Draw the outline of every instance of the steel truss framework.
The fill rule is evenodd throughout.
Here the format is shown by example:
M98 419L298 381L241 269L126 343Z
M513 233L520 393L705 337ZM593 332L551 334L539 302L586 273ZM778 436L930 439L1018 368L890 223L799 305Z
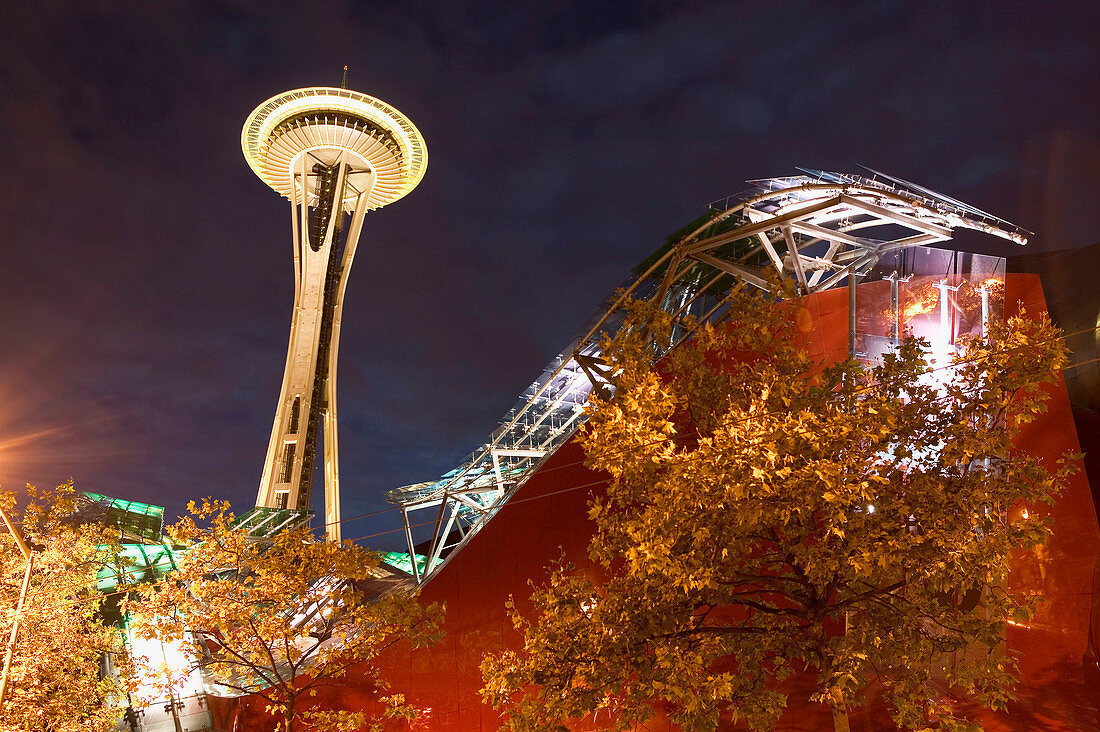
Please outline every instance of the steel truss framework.
M622 304L630 297L659 303L680 324L692 315L696 322L718 322L724 317L727 296L735 279L767 291L770 275L790 279L799 296L855 283L893 252L950 241L954 228L972 229L1025 245L1028 232L970 206L916 185L871 170L867 176L803 170L798 175L752 181L752 190L710 205L706 215L644 261L581 332L540 374L481 446L441 478L388 491L387 500L400 507L410 556L409 567L418 584L430 579L458 549L478 531L551 453L563 444L585 420L584 405L592 388L604 388L606 366L600 358L600 337L616 332L622 321ZM418 555L414 528L430 526L426 552ZM690 335L681 324L662 355Z

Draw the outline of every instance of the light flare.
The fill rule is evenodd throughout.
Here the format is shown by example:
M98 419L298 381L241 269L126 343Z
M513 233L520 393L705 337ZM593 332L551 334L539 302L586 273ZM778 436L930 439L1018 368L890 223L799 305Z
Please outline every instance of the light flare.
M0 436L0 451L6 451L22 447L28 444L53 435L65 432L68 428L61 426L57 427L52 427L13 436L7 437Z
M910 319L918 315L928 313L935 309L938 303L939 298L938 293L935 292L922 298L917 299L907 304L903 310L903 315L905 319Z

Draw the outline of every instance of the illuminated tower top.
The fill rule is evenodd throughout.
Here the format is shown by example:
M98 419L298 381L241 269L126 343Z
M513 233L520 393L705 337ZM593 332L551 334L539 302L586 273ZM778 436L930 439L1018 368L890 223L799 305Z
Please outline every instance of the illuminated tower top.
M285 92L269 99L255 109L242 130L242 147L248 164L265 183L288 199L292 199L295 162L306 151L323 163L331 165L342 152L356 172L350 174L342 202L345 210L350 214L360 193L367 192L368 211L398 200L411 191L423 178L427 164L427 151L419 131L402 113L380 100L352 90L330 87L312 87ZM316 203L312 194L308 205Z
M280 510L309 511L314 468L319 454L323 454L325 493L325 529L330 540L340 539L340 505L336 399L336 369L343 300L349 273L366 212L395 201L410 192L422 180L428 159L423 139L411 122L395 108L369 96L343 88L315 87L285 92L262 103L248 118L242 132L242 148L249 165L264 182L291 202L295 293L290 336L282 386L256 503L258 509L277 509L267 514L273 522Z

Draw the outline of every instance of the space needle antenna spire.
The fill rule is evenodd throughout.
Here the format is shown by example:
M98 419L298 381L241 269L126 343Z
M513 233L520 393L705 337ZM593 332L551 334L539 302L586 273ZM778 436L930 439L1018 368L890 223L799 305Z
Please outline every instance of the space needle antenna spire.
M346 65L341 88L317 87L294 90L275 96L255 108L242 130L242 148L249 165L263 181L290 201L294 279L294 304L283 380L256 502L257 507L309 511L312 483L318 456L323 460L326 535L329 540L340 541L340 493L337 433L336 368L344 293L366 213L406 196L422 180L428 159L423 139L411 121L387 103L346 88Z

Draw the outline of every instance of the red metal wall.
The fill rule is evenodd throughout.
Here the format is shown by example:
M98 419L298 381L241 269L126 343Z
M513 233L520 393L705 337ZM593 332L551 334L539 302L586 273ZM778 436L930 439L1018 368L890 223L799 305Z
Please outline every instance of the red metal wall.
M436 647L413 652L398 647L379 663L385 678L411 701L430 710L420 725L424 730L496 730L500 716L480 702L480 663L485 654L521 643L506 616L504 605L511 595L524 607L531 582L543 582L547 565L563 555L584 571L595 572L585 553L592 529L586 514L588 498L602 487L601 477L583 468L583 453L574 440L554 454L462 551L454 555L422 591L423 601L447 603L446 639ZM1093 583L1100 546L1100 532L1087 478L1082 470L1052 510L1055 534L1045 549L1015 556L1010 583L1020 590L1041 594L1046 600L1030 627L1009 627L1007 650L1021 654L1019 700L1007 718L986 714L987 730L1100 729L1095 707L1100 706L1100 684L1088 687L1086 676L1096 666L1083 661L1090 651L1089 625L1100 631L1100 598ZM843 358L847 350L847 293L842 289L815 294L798 303L797 320L811 352L827 361ZM1072 414L1063 384L1052 387L1048 413L1022 436L1020 444L1049 460L1078 447ZM1033 317L1046 309L1037 275L1008 275L1005 310L1012 315L1023 305ZM832 730L831 716L822 708L798 700L799 682L794 684L789 708L779 730ZM325 693L318 701L350 708L371 707L372 692L351 676L345 687ZM874 705L852 719L852 730L882 729L889 724L882 705ZM244 703L237 730L268 729L255 704ZM646 729L669 730L669 725L659 712Z
M1028 627L1008 626L1007 643L1008 650L1019 654L1019 700L1008 719L996 719L987 729L1024 730L1075 730L1100 729L1100 680L1096 676L1094 639L1100 627L1100 587L1097 583L1100 540L1096 510L1083 464L1079 461L1079 471L1056 504L1050 508L1028 506L1029 511L1049 512L1053 520L1053 535L1044 548L1014 556L1009 584L1017 590L1042 596L1044 600ZM1051 462L1066 451L1077 452L1081 450L1065 385L1061 380L1049 389L1048 412L1020 435L1019 446ZM1006 281L1006 314L1011 315L1024 311L1033 318L1047 310L1038 275L1009 274ZM1084 447L1100 450L1100 445Z

